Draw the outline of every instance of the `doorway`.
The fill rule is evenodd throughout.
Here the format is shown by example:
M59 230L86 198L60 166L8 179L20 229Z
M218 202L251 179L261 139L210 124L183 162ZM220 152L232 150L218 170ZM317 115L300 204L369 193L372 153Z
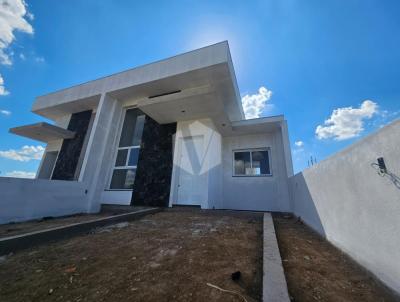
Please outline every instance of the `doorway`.
M181 205L201 205L206 200L207 188L206 182L207 178L206 171L203 171L204 163L204 136L193 136L180 139L180 152L178 186L178 196L176 204Z

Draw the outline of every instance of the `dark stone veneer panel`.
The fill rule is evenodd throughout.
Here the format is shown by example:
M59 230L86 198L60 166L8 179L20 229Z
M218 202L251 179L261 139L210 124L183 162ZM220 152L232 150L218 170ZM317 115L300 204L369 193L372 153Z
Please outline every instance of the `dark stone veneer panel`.
M176 132L176 123L161 125L148 116L146 116L143 132L140 152L138 161L135 181L131 204L135 205L164 207L168 206L173 162L173 136Z
M66 139L63 141L61 149L53 172L52 179L61 180L74 180L74 176L78 163L87 130L91 119L92 111L90 110L72 114L68 127L68 129L77 133L73 139Z

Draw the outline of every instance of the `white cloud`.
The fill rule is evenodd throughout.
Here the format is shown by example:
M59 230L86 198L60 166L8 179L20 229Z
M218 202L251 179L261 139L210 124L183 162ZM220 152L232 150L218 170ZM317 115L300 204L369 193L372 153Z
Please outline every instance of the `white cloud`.
M46 60L42 57L35 57L35 61L38 63L44 63L45 61Z
M270 99L272 95L272 91L263 86L261 86L258 91L258 93L250 95L246 94L246 95L242 97L242 103L244 112L246 119L259 118L263 110L266 105L266 102Z
M379 110L378 115L371 124L375 127L381 128L388 124L389 124L400 117L400 110L395 111L383 110Z
M34 15L32 13L28 12L27 11L26 16L27 18L32 21L34 20Z
M304 146L304 142L300 140L301 141L295 141L295 145L298 147L303 147Z
M26 8L27 6L24 0L0 0L0 64L7 65L12 65L11 57L13 54L13 52L7 53L7 49L14 40L15 40L14 31L19 31L24 32L29 34L33 34L33 29L31 25L25 18L26 16L29 20L33 20L33 15L28 12ZM0 73L0 96L4 96L9 94L4 85L4 81Z
M365 100L359 108L346 107L342 108L335 109L332 113L330 118L326 120L323 125L318 125L315 132L318 139L324 139L333 138L336 140L343 140L355 137L359 135L364 129L364 120L372 118L378 111L378 104L370 100Z
M26 60L26 56L22 53L20 53L19 56L21 60Z
M9 94L9 92L5 89L4 84L4 78L3 80L1 73L0 75L0 96L4 96Z
M25 145L27 146L23 146L20 150L11 149L4 151L0 151L0 157L1 157L18 161L26 162L32 160L40 160L42 157L45 148L39 145L35 146L31 146Z
M26 9L26 4L24 0L0 0L0 63L6 65L11 65L12 63L10 57L6 52L7 47L15 40L14 31L19 31L24 32L29 34L33 34L33 29L32 27L25 18L26 17L31 18Z
M35 178L36 174L35 172L21 171L10 171L12 172L7 172L3 175L6 177L26 178Z
M11 115L11 111L5 110L0 110L0 113L7 116Z

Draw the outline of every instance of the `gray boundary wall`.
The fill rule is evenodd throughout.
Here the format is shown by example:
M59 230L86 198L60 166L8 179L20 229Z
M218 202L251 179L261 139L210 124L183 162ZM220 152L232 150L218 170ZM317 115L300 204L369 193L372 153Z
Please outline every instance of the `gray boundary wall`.
M303 171L290 178L290 187L293 211L295 215L300 216L302 220L363 266L391 288L400 293L400 120L397 120L340 152L310 168ZM379 176L376 164L378 157L383 157L389 173Z
M73 181L34 179L11 178L7 177L0 177L0 224L12 222L17 222L41 218L48 216L54 216L54 217L74 214L87 212L88 202L85 185L79 182Z

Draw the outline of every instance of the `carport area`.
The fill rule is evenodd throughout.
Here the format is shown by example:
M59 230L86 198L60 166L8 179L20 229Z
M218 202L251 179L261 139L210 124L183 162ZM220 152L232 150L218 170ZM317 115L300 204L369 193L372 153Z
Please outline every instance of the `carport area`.
M175 208L147 216L139 220L119 223L93 230L87 234L23 250L0 259L0 296L2 301L241 301L240 295L224 292L206 284L208 283L235 292L245 297L247 301L259 301L262 295L263 213L224 211L205 211L189 208ZM231 273L241 271L241 278L235 282L231 278Z

